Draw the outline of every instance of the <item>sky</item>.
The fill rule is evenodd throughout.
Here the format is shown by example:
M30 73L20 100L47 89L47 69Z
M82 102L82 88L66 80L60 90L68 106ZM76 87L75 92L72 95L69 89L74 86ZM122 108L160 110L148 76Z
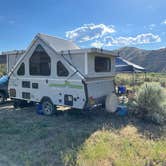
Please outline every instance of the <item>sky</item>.
M158 49L166 47L166 0L0 0L0 52L5 51L22 49L26 49L37 33L42 33L59 37L66 39L71 40L81 47L85 48L94 47L102 48L112 50L127 46L137 47L144 49Z

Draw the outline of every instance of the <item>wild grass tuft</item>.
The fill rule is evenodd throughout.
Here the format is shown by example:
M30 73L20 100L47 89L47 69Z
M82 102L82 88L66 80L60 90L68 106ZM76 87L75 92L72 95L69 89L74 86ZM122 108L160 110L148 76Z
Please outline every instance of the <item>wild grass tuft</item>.
M149 140L142 137L136 132L137 130L130 126L127 126L127 127L123 129L118 133L107 131L98 131L92 135L89 139L86 140L82 147L79 151L77 157L77 165L80 166L101 166L99 165L108 166L112 166L110 165L119 166L129 166L133 165L138 166L142 165L143 166L147 165L149 163L153 163L153 165L159 165L166 164L166 140L155 141L153 140ZM127 133L125 132L128 131Z

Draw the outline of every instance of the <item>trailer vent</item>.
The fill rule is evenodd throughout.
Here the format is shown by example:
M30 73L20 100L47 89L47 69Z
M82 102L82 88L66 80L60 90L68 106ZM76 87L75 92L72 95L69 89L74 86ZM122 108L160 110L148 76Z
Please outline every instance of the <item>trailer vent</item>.
M25 88L30 88L30 81L22 81L22 87Z
M32 88L34 89L38 89L38 83L32 83Z
M28 92L22 92L22 98L26 99L30 99L30 93Z

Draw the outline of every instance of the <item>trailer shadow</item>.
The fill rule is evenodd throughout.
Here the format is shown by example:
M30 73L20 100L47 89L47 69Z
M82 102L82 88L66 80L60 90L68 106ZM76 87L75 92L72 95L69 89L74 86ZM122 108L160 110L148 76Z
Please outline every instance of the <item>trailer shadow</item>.
M54 165L59 166L64 165L63 159L65 155L69 153L76 155L77 151L92 134L97 131L100 130L118 131L124 128L128 125L131 125L136 127L140 133L153 138L160 137L161 135L160 127L153 124L147 123L135 118L126 116L127 117L121 117L101 111L89 112L81 112L77 110L62 111L53 116L49 117L44 116L36 114L35 108L33 107L15 110L11 105L4 105L0 107L0 154L3 154L3 159L8 159L4 162L9 162L18 165L26 165L26 163L33 166L38 165ZM0 157L0 161L2 160Z
M70 118L75 118L78 120L84 119L88 123L93 123L93 122L98 125L96 126L94 126L94 130L98 130L102 129L109 130L119 130L124 128L129 125L132 126L136 127L138 131L140 134L145 136L148 138L152 139L156 139L162 137L163 135L165 136L163 131L165 128L165 126L161 126L154 123L150 121L139 119L133 116L125 116L121 117L113 113L109 113L101 110L92 112L80 112L76 110L71 110L67 113Z

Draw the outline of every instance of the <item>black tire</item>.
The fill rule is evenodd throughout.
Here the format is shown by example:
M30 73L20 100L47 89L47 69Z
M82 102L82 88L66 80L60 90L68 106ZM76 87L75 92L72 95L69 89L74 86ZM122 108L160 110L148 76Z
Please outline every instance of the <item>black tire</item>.
M46 99L43 99L41 103L42 105L42 110L43 114L47 116L51 116L51 115L55 114L56 110L54 105L50 99L48 98L44 98Z
M28 105L27 101L23 100L15 99L13 104L14 108L23 108L28 106Z
M16 109L20 107L21 105L21 100L14 99L13 104L14 108L16 108Z
M5 96L4 93L0 92L0 104L3 104L5 100Z

